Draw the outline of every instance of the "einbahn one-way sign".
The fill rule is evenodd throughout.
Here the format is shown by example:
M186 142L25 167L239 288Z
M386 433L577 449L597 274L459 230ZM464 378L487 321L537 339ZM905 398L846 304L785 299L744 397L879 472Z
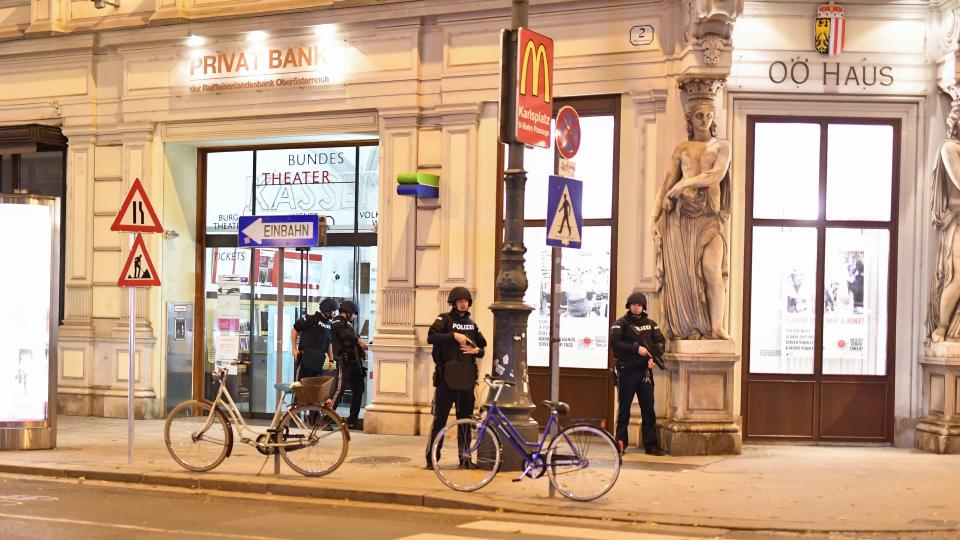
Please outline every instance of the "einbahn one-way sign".
M243 247L281 247L286 248L309 247L317 247L325 243L325 220L315 214L299 215L240 216L238 227L238 246Z

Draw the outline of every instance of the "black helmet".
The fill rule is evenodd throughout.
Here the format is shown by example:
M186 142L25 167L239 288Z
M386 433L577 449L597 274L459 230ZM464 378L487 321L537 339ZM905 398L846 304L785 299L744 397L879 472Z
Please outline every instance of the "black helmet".
M334 299L330 298L326 298L320 302L319 307L319 311L322 312L327 313L339 310L338 303Z
M344 300L346 301L341 302L339 308L340 313L350 313L355 314L359 312L355 303L349 300Z
M472 296L470 292L467 288L460 286L453 288L450 292L448 296L448 304L454 304L457 300L464 299L468 301L470 306L472 306Z
M628 296L625 307L629 309L631 304L637 304L642 305L646 310L647 304L647 300L645 295L641 292L634 292Z

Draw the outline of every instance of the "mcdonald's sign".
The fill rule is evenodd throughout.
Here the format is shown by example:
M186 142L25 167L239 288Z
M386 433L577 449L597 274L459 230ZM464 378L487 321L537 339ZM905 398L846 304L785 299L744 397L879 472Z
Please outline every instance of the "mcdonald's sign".
M554 48L552 39L525 28L520 28L517 32L517 50L516 63L517 69L515 101L516 105L513 135L515 141L534 146L549 148L551 143L551 126L553 91L553 72Z

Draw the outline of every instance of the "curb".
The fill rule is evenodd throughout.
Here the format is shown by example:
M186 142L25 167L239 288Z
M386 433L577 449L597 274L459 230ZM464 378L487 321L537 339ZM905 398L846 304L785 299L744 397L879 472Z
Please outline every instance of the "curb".
M142 472L90 468L73 468L62 466L10 464L0 463L0 473L90 480L243 493L275 495L323 500L337 500L457 510L469 510L538 516L597 519L612 522L652 524L692 528L755 532L830 533L941 533L960 532L960 526L945 523L942 527L933 525L898 528L886 528L866 526L826 527L816 523L782 522L771 528L771 522L756 522L704 516L696 519L690 516L643 513L612 514L607 511L590 509L574 510L568 505L558 508L513 501L509 506L481 501L467 501L448 498L432 493L390 492L303 484L296 481L278 481L274 478L262 479L258 478L242 479L219 477L192 476L187 473Z

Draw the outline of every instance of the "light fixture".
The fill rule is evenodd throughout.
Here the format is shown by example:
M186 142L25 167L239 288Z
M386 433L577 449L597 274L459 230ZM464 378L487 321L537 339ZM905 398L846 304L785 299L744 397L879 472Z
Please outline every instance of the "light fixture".
M246 41L253 43L259 43L263 42L267 39L268 35L267 33L263 31L258 30L256 31L247 32Z
M332 24L323 24L314 26L313 30L315 35L322 41L326 41L334 39L337 30L336 25Z
M206 43L206 39L201 36L195 35L191 33L186 40L186 44L191 47L198 47L203 45Z
M120 8L119 0L112 1L108 0L91 0L94 5L96 9L103 9L108 5L116 8Z

